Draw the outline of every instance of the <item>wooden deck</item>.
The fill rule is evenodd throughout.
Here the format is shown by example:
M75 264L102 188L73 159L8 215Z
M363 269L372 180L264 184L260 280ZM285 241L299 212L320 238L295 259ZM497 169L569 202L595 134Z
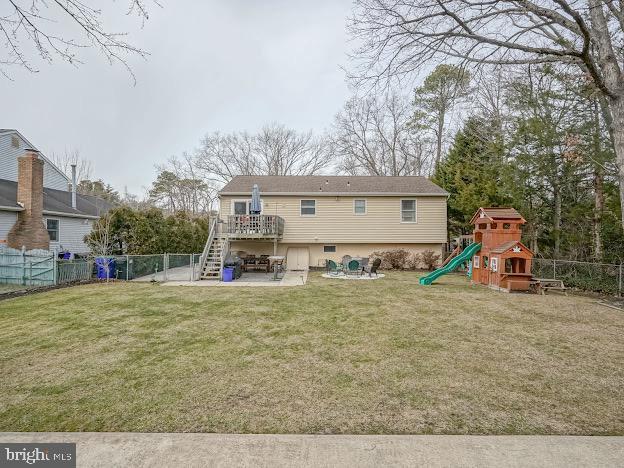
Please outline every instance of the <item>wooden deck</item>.
M226 235L229 239L236 240L252 239L259 240L270 240L279 239L283 236L284 226L284 219L275 215L232 215L227 217L222 234Z

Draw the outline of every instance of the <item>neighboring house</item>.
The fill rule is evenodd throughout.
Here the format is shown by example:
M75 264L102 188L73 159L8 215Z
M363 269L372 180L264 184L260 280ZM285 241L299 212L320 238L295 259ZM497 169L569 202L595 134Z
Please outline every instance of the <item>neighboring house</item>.
M28 249L37 248L78 253L85 253L90 251L83 238L91 232L93 222L112 207L110 203L99 198L70 192L71 181L59 169L16 130L0 129L0 243L16 248L24 246Z
M218 277L218 264L213 253L225 249L231 252L240 251L250 254L274 254L286 256L289 269L305 269L324 265L326 259L339 260L343 255L368 256L376 251L401 248L414 253L430 250L441 254L447 239L447 192L424 177L414 176L398 177L371 176L236 176L219 193L219 215L221 223L215 226L212 243L205 250L205 257L212 257L212 265L205 264L203 277ZM259 185L262 211L260 215L250 215L251 193L254 184Z

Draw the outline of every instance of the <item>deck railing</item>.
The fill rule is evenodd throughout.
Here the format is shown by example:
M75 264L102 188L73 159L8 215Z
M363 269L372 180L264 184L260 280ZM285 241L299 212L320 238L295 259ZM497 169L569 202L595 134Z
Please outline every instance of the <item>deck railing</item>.
M227 233L233 236L237 236L268 237L266 238L280 237L283 235L284 227L284 219L275 215L232 215L227 217Z

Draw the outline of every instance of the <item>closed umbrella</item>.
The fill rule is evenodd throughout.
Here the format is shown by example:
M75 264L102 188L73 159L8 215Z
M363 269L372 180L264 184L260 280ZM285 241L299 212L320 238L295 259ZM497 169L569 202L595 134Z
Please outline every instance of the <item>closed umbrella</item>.
M256 215L261 213L261 206L260 193L259 188L257 184L254 184L252 190L252 195L250 209L250 214L256 214Z

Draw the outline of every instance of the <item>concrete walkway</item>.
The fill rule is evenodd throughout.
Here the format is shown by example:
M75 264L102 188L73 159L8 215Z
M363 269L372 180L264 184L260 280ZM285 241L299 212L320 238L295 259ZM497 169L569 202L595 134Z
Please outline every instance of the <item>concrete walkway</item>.
M260 466L273 467L308 466L316 467L339 466L371 467L375 466L480 467L579 467L587 466L621 467L624 460L624 437L516 436L383 436L263 435L102 433L101 433L0 433L0 442L76 442L78 467L106 467L117 466L140 467Z

